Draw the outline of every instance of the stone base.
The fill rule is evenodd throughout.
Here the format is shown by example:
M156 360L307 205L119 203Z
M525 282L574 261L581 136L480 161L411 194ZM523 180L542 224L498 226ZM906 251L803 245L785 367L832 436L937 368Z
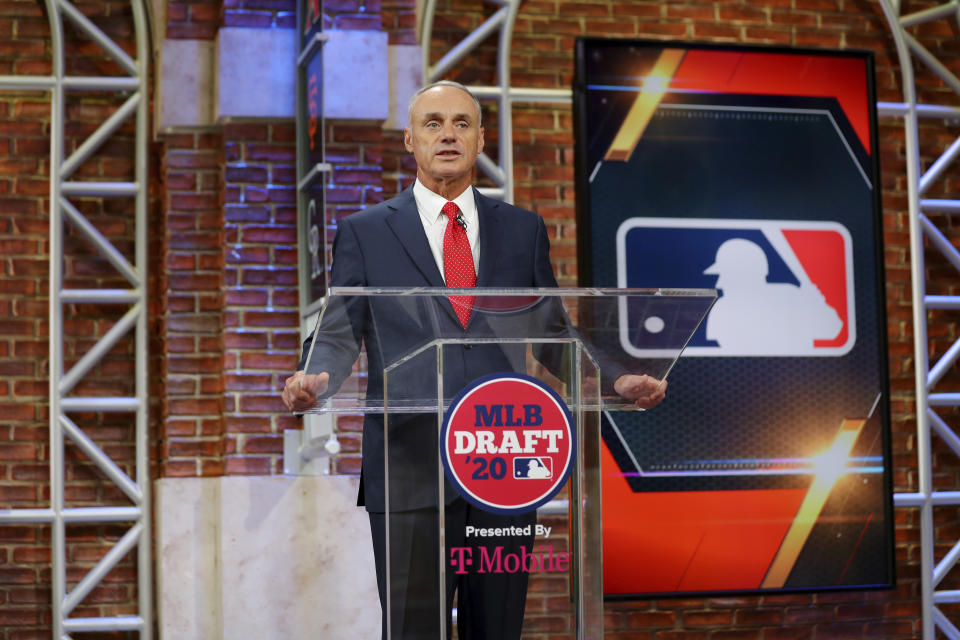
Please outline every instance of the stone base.
M350 477L268 477L236 476L212 478L164 478L155 483L159 633L162 640L287 640L291 638L321 638L325 640L378 638L380 633L380 607L378 601L367 512L355 506L358 479Z

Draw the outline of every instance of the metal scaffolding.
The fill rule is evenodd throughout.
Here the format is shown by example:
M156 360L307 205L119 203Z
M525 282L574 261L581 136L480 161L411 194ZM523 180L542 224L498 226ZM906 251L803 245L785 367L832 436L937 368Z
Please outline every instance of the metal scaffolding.
M50 25L53 75L49 76L0 76L0 90L42 90L50 93L50 264L49 323L50 506L46 508L0 509L0 525L19 523L48 524L52 530L52 637L63 640L75 632L106 631L136 631L146 640L152 637L152 594L147 365L148 334L147 255L148 34L145 6L140 0L130 0L137 55L134 59L68 0L44 0ZM72 612L125 556L137 548L138 614L113 617L71 617ZM130 506L69 507L65 506L65 444L68 440L81 450L130 501ZM65 240L65 222L88 241L129 283L129 289L81 289L64 287L64 264L68 255ZM64 305L77 304L129 305L129 309L69 370L65 370ZM128 397L71 396L75 387L125 335L134 332L135 394ZM129 523L129 529L77 584L67 591L66 525L75 524ZM135 472L132 478L68 416L78 412L118 412L134 414ZM135 212L133 264L71 203L71 197L132 198ZM65 138L66 94L74 90L127 94L126 101L69 155ZM122 125L135 119L134 182L73 180L75 173ZM65 65L64 18L80 33L98 45L124 72L124 76L67 76Z
M934 409L960 406L960 393L938 392L937 385L955 364L960 353L960 341L954 343L938 361L930 367L928 319L930 310L960 310L960 296L928 295L924 243L940 252L953 267L960 270L960 253L926 214L933 213L960 214L960 200L923 198L960 152L959 137L923 172L919 149L919 120L943 121L960 117L960 108L918 103L914 71L914 60L926 67L956 94L960 95L960 80L907 30L912 27L936 20L957 20L960 2L955 0L918 12L902 15L899 0L879 0L895 43L901 74L904 104L880 104L880 114L903 117L906 144L905 157L907 174L914 343L918 477L918 492L894 495L895 506L919 508L921 535L921 583L923 639L932 640L938 630L947 637L960 640L960 631L941 609L940 605L960 602L960 591L938 589L939 584L960 559L960 541L952 541L950 549L939 562L934 562L935 535L933 513L934 506L960 506L960 491L942 491L933 489L934 458L932 448L932 433L936 433L956 455L960 455L960 436Z
M479 154L477 165L498 187L491 189L479 189L486 195L512 203L514 194L512 106L514 102L571 104L572 93L569 89L511 88L510 63L511 44L515 20L522 0L491 0L502 7L450 50L434 65L430 65L433 24L437 0L426 0L422 28L421 46L422 54L423 84L428 84L439 80L479 46L491 35L499 30L497 57L497 84L492 86L469 86L470 90L481 100L490 99L498 101L498 162L494 162L486 153Z

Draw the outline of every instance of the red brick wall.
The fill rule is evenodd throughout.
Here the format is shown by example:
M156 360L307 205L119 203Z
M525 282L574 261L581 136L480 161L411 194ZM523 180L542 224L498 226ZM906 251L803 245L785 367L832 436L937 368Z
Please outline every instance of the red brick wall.
M224 127L225 157L224 177L225 197L225 289L224 338L226 345L224 363L226 446L226 474L269 474L282 472L282 429L296 428L298 421L285 411L277 391L295 367L300 345L296 213L295 126L289 122L267 122L231 123Z
M388 33L390 45L413 45L417 44L415 29L416 25L415 0L381 0L382 12L382 30Z
M202 0L186 0L182 2L168 2L166 8L167 23L165 37L173 39L214 39L221 23L222 8L216 3L205 2Z
M382 201L387 187L392 184L384 168L384 133L378 121L333 121L329 120L325 122L326 159L333 167L326 190L328 225L328 246L332 246L338 221L359 210ZM343 474L360 474L362 417L358 415L339 415L336 422L336 428L342 451L332 459L330 468L333 472Z
M295 369L299 356L295 163L295 128L292 121L239 121L224 125L221 134L179 134L165 137L166 260L162 276L166 279L166 399L160 461L163 476L282 473L282 432L301 425L285 412L277 394L287 376ZM336 220L383 199L383 133L378 122L326 122L327 160L334 166L327 192L328 212L335 232ZM356 473L359 469L359 420L354 417L340 418L342 452L332 463L337 472Z
M0 93L0 216L0 379L0 504L8 508L41 508L49 499L47 396L48 344L49 325L47 317L49 219L46 212L49 142L44 135L49 123L49 99L40 94ZM50 527L42 525L0 526L0 638L7 640L13 632L44 627L44 612L50 601L49 589ZM36 20L24 18L13 22L31 27L46 26L38 9ZM3 63L12 67L19 66L9 53ZM36 40L43 52L42 40Z
M283 409L278 391L299 360L300 339L297 276L295 129L292 121L239 121L225 125L219 134L178 134L164 137L165 217L165 278L164 349L166 390L159 462L163 476L203 476L282 473L282 432L301 425ZM348 123L327 122L328 158L334 168L327 196L332 221L382 200L381 175L382 142L379 124L353 121ZM359 420L341 418L343 452L332 464L338 472L355 473L359 471Z
M224 467L224 320L224 264L223 152L222 137L219 133L182 133L164 137L159 177L162 181L162 263L159 270L161 307L158 322L160 338L160 376L166 386L162 399L159 456L159 469L162 476L222 475Z

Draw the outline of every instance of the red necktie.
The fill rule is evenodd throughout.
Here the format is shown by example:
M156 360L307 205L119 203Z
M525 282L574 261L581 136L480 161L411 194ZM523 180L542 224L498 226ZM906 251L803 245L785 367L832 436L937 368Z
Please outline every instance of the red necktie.
M444 235L443 248L444 274L446 286L450 288L471 288L476 286L476 274L472 254L459 207L454 202L447 202L442 209L448 220ZM463 327L466 328L470 317L475 298L474 296L450 296L450 301Z

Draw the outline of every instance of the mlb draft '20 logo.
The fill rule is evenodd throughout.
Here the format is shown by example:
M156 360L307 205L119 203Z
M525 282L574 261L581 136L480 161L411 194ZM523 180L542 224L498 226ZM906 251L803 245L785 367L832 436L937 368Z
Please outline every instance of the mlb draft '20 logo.
M618 287L717 288L719 299L685 350L685 356L756 356L779 357L843 356L851 350L856 341L852 241L849 231L840 223L776 220L648 218L625 219L617 233ZM626 351L640 358L658 349L658 336L644 328L658 326L644 318L633 318L622 308L620 319L621 344Z
M523 513L534 510L548 501L561 490L571 470L575 449L575 435L572 418L562 399L551 389L535 378L513 373L502 373L482 378L468 385L451 404L441 429L441 456L447 476L465 499L483 510L505 514Z

